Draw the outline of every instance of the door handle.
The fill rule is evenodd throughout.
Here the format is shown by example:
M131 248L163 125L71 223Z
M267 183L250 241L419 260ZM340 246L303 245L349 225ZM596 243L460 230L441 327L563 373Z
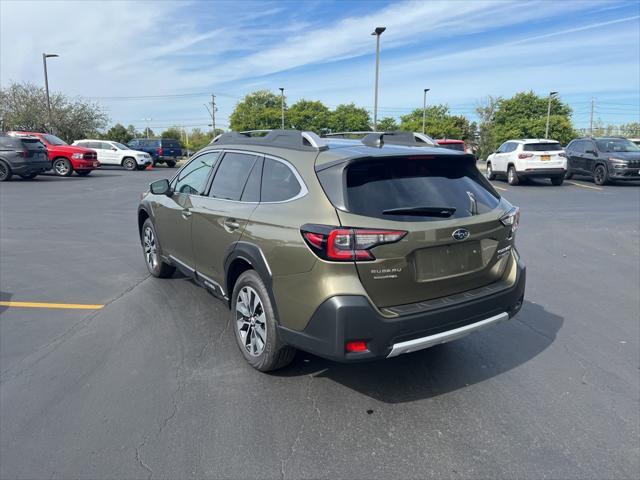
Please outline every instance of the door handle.
M235 230L239 228L240 228L240 224L234 219L233 218L229 218L224 221L225 228L226 227L230 230Z
M185 220L189 218L192 214L193 213L189 210L187 209L183 209L181 213L182 216Z

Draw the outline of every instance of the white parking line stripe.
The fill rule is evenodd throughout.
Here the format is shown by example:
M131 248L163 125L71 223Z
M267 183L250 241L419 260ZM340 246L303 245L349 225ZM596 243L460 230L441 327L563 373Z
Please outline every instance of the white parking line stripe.
M578 183L571 181L567 181L569 184L585 188L590 189L598 190L599 191L603 190L602 188L598 187L591 186Z
M507 188L499 187L493 184L491 185L493 185L495 189L502 191L506 191L508 190Z

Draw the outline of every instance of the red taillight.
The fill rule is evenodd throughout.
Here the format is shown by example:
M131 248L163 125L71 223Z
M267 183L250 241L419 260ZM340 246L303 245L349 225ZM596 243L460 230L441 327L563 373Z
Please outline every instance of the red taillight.
M163 148L161 147L157 149L157 154L159 155L163 155Z
M566 153L562 152L558 154L561 158L562 157L566 158Z
M303 237L314 253L323 259L335 261L374 260L375 258L370 249L379 245L397 242L403 238L407 233L406 231L351 228L342 228L319 225L304 225L301 230Z
M533 154L531 153L520 153L518 156L519 159L529 158L533 156Z
M361 341L350 341L352 342L347 342L345 346L346 352L352 353L355 352L363 352L368 350L366 343L367 342Z

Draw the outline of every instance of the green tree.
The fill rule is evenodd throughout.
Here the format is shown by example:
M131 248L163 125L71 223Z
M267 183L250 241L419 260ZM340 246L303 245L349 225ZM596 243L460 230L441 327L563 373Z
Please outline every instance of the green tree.
M230 129L236 131L267 129L277 129L281 127L281 96L267 90L259 90L245 96L235 107L230 117Z
M476 154L478 158L485 159L490 154L494 152L497 147L494 135L493 122L500 98L489 96L484 103L480 105L476 108L476 112L479 118L479 122L477 134L477 149Z
M106 139L119 142L125 144L135 137L130 134L129 130L119 123L111 127L102 137Z
M475 125L469 122L467 118L463 116L450 115L448 106L444 105L434 105L426 108L425 129L427 134L435 138L444 138L461 139L467 141L473 140L475 136ZM418 108L408 114L401 116L401 120L400 129L405 131L422 132L423 112L423 108Z
M135 127L135 126L130 124L127 128L127 134L133 138L140 138L142 135L142 133L138 131Z
M623 124L619 126L620 132L623 136L630 138L636 138L640 137L640 122L633 122L631 123Z
M363 108L356 107L354 103L338 105L334 111L330 113L329 124L329 128L334 132L357 131L371 131L371 120L368 111Z
M387 132L396 131L400 129L394 117L385 117L379 121L377 127L379 131L383 132Z
M68 142L91 136L106 127L108 120L107 114L98 104L79 99L71 99L61 93L51 92L50 96L53 125L49 125L48 118L46 95L44 88L28 83L12 83L7 87L0 90L0 122L3 128L9 130L25 130L53 132Z
M165 130L160 134L161 138L166 138L175 139L179 140L183 138L183 132L182 128L175 126L173 126Z
M531 91L518 93L510 99L499 99L492 119L493 137L493 145L495 149L504 141L515 138L544 138L546 126L548 102L548 96L541 97ZM571 122L571 108L556 97L551 98L551 113L549 121L549 138L560 141L564 145L577 135Z
M286 113L286 120L288 125L297 130L312 131L319 134L328 127L331 113L329 109L321 102L301 99L290 107Z

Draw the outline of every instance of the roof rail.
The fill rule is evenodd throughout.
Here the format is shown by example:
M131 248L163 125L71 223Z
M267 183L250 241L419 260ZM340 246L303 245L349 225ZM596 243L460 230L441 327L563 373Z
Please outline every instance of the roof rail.
M325 133L321 137L334 138L344 138L346 139L353 136L365 137L373 133L375 134L390 135L398 133L403 138L402 145L425 146L432 146L437 147L438 145L434 139L425 134L418 132L413 132L414 143L409 143L409 138L406 134L411 132L382 132L360 131L350 131L346 132ZM391 140L387 139L387 143L398 143Z
M362 143L368 146L381 148L386 143L397 145L414 146L421 146L421 144L417 142L413 132L396 131L394 132L372 132L370 133L362 139Z
M313 132L304 132L296 130L251 130L240 132L226 132L216 137L211 141L210 145L225 145L223 144L272 146L306 151L310 150L319 151L329 148L326 144L318 135ZM266 135L260 136L251 135L255 133L266 133Z

